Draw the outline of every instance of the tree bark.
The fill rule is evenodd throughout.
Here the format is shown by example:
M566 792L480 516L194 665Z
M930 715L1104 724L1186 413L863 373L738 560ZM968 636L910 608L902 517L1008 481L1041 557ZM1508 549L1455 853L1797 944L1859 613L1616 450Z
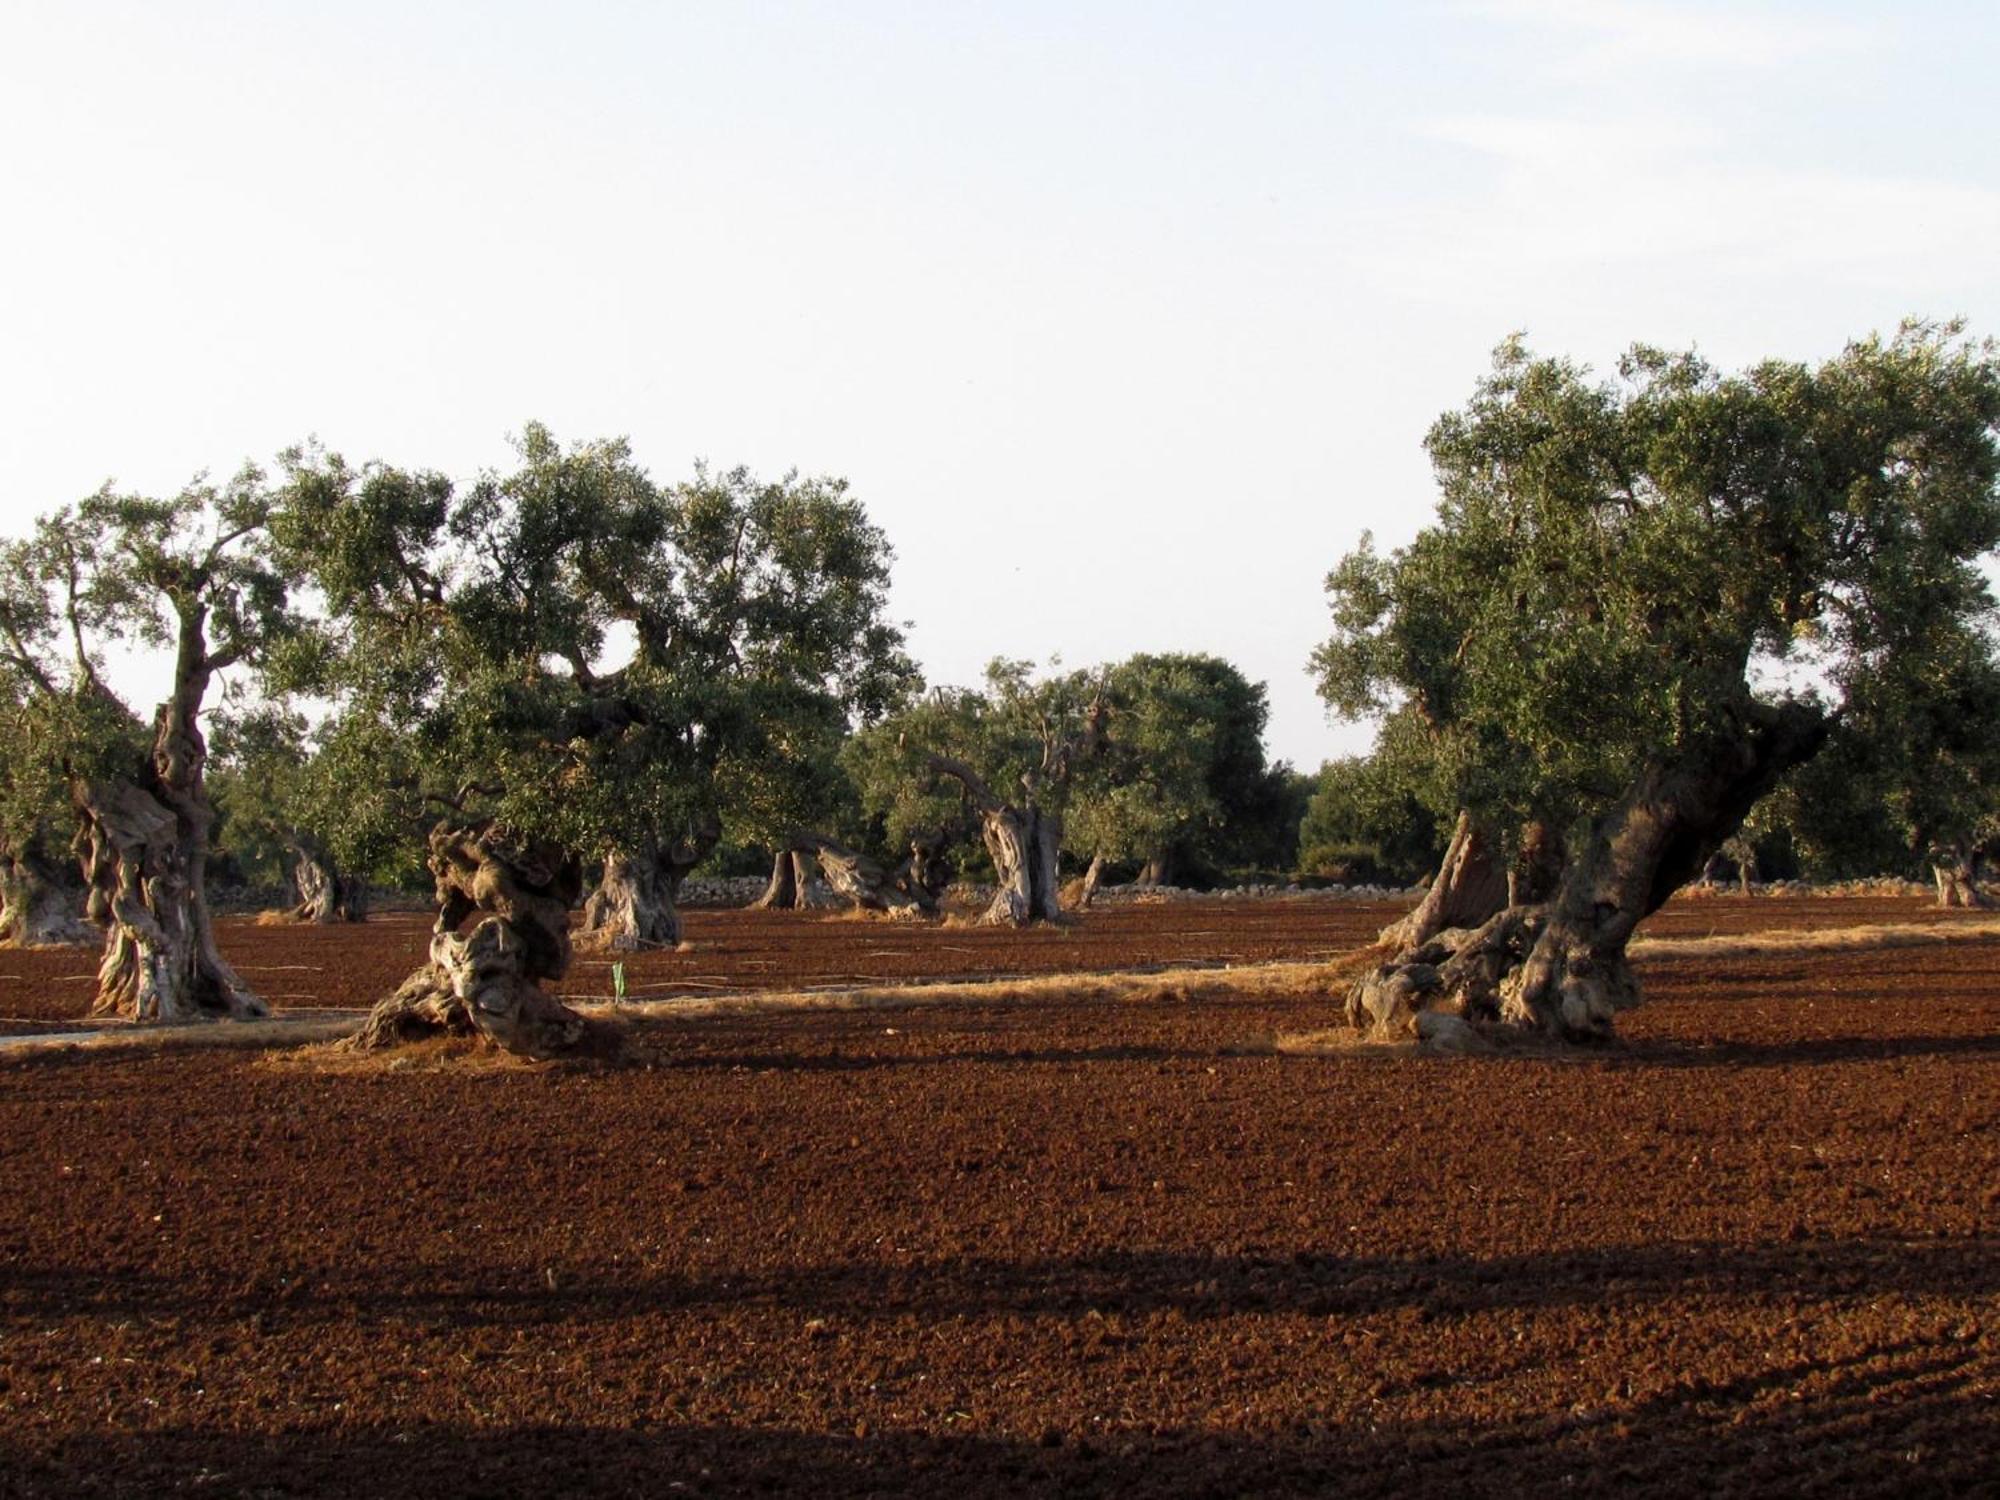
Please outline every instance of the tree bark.
M76 782L70 789L81 820L91 918L106 924L106 938L93 1011L143 1022L255 1017L269 1012L218 952L203 884L214 815L205 790L206 747L198 720L216 662L208 653L204 604L180 602L174 692L156 713L152 754L132 781Z
M1533 819L1522 830L1520 849L1513 864L1508 868L1506 903L1509 907L1541 904L1554 893L1562 877L1566 861L1566 851L1562 834L1543 821Z
M683 924L676 901L685 877L703 861L720 837L720 825L711 820L670 846L651 844L629 851L614 849L607 856L602 878L585 905L579 926L580 941L594 949L621 951L678 947L683 939Z
M892 885L913 901L927 915L936 915L941 909L943 895L949 884L952 871L945 852L952 841L949 828L914 832L910 839L909 853L891 876Z
M51 858L32 842L22 847L0 844L0 947L72 946L101 941L102 935L84 920L85 891L72 866Z
M1087 911L1091 909L1102 878L1102 873L1105 861L1102 853L1094 853L1086 871L1077 884L1073 907L1078 911Z
M1506 907L1509 873L1501 862L1490 838L1468 811L1461 811L1438 871L1418 905L1397 922L1382 930L1377 942L1393 954L1408 955L1430 943L1441 931L1476 928Z
M294 844L294 880L301 899L289 914L296 921L325 925L364 921L367 915L368 893L366 882L360 878L343 874L332 857L321 850L302 844Z
M1937 905L1943 908L1987 908L1992 904L1977 882L1977 857L1969 850L1953 849L1939 852L1934 858L1932 866L1937 895Z
M1061 921L1058 875L1062 823L1060 817L1032 805L1024 809L1005 806L981 812L981 833L998 876L996 894L981 918L983 924L1024 926L1039 921Z
M1144 863L1135 882L1138 886L1151 889L1171 886L1174 878L1174 852L1170 847L1154 852Z
M587 1022L540 986L565 974L572 956L568 916L581 894L581 871L575 858L549 841L523 838L490 819L439 822L428 837L438 910L427 962L375 1008L349 1045L362 1050L391 1046L441 1033L480 1036L508 1051L537 1059L575 1051L588 1036Z
M901 918L914 918L927 914L924 905L897 885L894 878L871 859L829 838L809 833L794 835L795 847L809 850L815 855L824 878L833 891L857 907Z
M1464 1024L1580 1042L1608 1039L1617 1012L1638 1002L1640 990L1625 953L1635 927L1703 868L1780 776L1818 751L1830 728L1823 712L1806 704L1752 705L1741 710L1739 732L1692 747L1676 760L1647 767L1620 801L1595 822L1585 848L1570 863L1548 904L1504 908L1469 934L1444 934L1362 979L1348 997L1349 1018L1385 1037L1445 1035ZM1452 1026L1433 1024L1441 1014Z
M792 848L781 846L774 852L772 872L765 891L754 904L756 908L785 910L796 909L799 904L800 879Z
M816 864L812 850L785 844L774 853L772 876L763 895L753 904L759 909L798 910L828 908L836 904L835 898L815 873Z
M1062 921L1057 878L1062 829L1061 816L1042 810L1031 798L1025 808L1004 803L975 771L961 761L933 754L929 758L933 771L960 780L978 813L982 838L996 870L997 886L994 898L980 918L981 924L1025 926L1038 921Z

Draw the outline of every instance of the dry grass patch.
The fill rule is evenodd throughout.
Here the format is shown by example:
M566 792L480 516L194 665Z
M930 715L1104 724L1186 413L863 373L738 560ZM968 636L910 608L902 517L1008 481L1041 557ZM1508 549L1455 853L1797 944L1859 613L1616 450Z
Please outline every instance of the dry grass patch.
M1823 929L1776 928L1754 933L1683 938L1637 939L1628 950L1634 959L1724 958L1811 951L1847 951L1900 948L2000 939L2000 917L1939 923L1894 923Z

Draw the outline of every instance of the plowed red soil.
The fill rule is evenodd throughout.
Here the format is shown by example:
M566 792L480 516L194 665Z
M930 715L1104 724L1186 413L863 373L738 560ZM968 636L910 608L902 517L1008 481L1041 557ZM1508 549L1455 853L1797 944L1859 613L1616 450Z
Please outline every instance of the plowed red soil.
M1647 961L1648 1005L1622 1019L1623 1047L1583 1058L1289 1057L1271 1038L1327 1024L1327 999L1013 1002L669 1020L637 1032L644 1065L597 1072L498 1065L433 1049L360 1073L302 1054L207 1049L64 1054L0 1064L0 1494L737 1494L1993 1495L2000 1461L2000 941L1875 950ZM693 952L635 962L632 976L736 978L746 960L783 964L783 983L882 975L894 948L952 945L970 973L1121 961L1302 955L1371 934L1384 913L1313 902L1121 910L1046 940L730 913L692 914ZM235 957L320 966L298 991L319 1004L353 1004L400 975L422 943L417 923L316 934L230 926ZM1870 903L1709 901L1662 914L1683 930L1885 919Z
M1301 900L1207 900L1102 907L1074 926L1019 931L971 926L906 925L875 919L746 910L696 910L685 913L686 951L641 953L623 958L630 997L647 1000L761 989L788 989L1125 969L1162 965L1251 963L1329 958L1371 941L1408 903ZM244 916L218 922L220 946L243 977L278 1009L365 1008L389 993L426 957L430 914L392 911L357 927L266 926ZM1677 900L1645 923L1641 936L1685 936L1789 928L1827 928L1890 922L1930 923L1983 915L1942 911L1923 900L1858 898L1743 899L1723 897ZM0 952L0 1035L83 1021L93 998L97 952L71 948ZM608 1000L614 997L610 958L580 952L560 989L572 1000Z

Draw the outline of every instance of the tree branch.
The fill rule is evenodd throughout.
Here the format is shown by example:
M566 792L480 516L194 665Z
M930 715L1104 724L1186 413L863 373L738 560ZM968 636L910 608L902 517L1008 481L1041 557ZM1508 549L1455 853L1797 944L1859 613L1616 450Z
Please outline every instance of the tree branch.
M983 812L994 813L1000 811L1006 804L966 762L932 752L927 754L927 766L934 775L948 775L958 780Z

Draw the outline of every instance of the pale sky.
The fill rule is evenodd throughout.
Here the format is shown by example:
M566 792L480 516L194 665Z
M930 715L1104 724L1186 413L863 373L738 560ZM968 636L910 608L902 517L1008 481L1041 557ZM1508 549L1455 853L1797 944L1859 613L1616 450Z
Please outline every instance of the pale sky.
M1326 630L1322 577L1365 528L1400 543L1431 514L1423 431L1465 396L1506 334L1606 367L1633 340L1699 348L1726 366L1772 354L1816 359L1907 314L1969 317L1975 333L2000 335L2000 11L1987 0L1893 5L1497 0L1386 4L914 4L31 3L3 0L0 49L0 530L115 480L159 492L314 434L344 454L470 475L508 460L507 434L538 418L567 438L626 434L657 479L682 478L695 462L845 475L897 547L894 605L932 682L970 682L994 653L1084 664L1144 650L1213 650L1270 685L1273 752L1308 767L1368 736L1327 722L1303 664Z

